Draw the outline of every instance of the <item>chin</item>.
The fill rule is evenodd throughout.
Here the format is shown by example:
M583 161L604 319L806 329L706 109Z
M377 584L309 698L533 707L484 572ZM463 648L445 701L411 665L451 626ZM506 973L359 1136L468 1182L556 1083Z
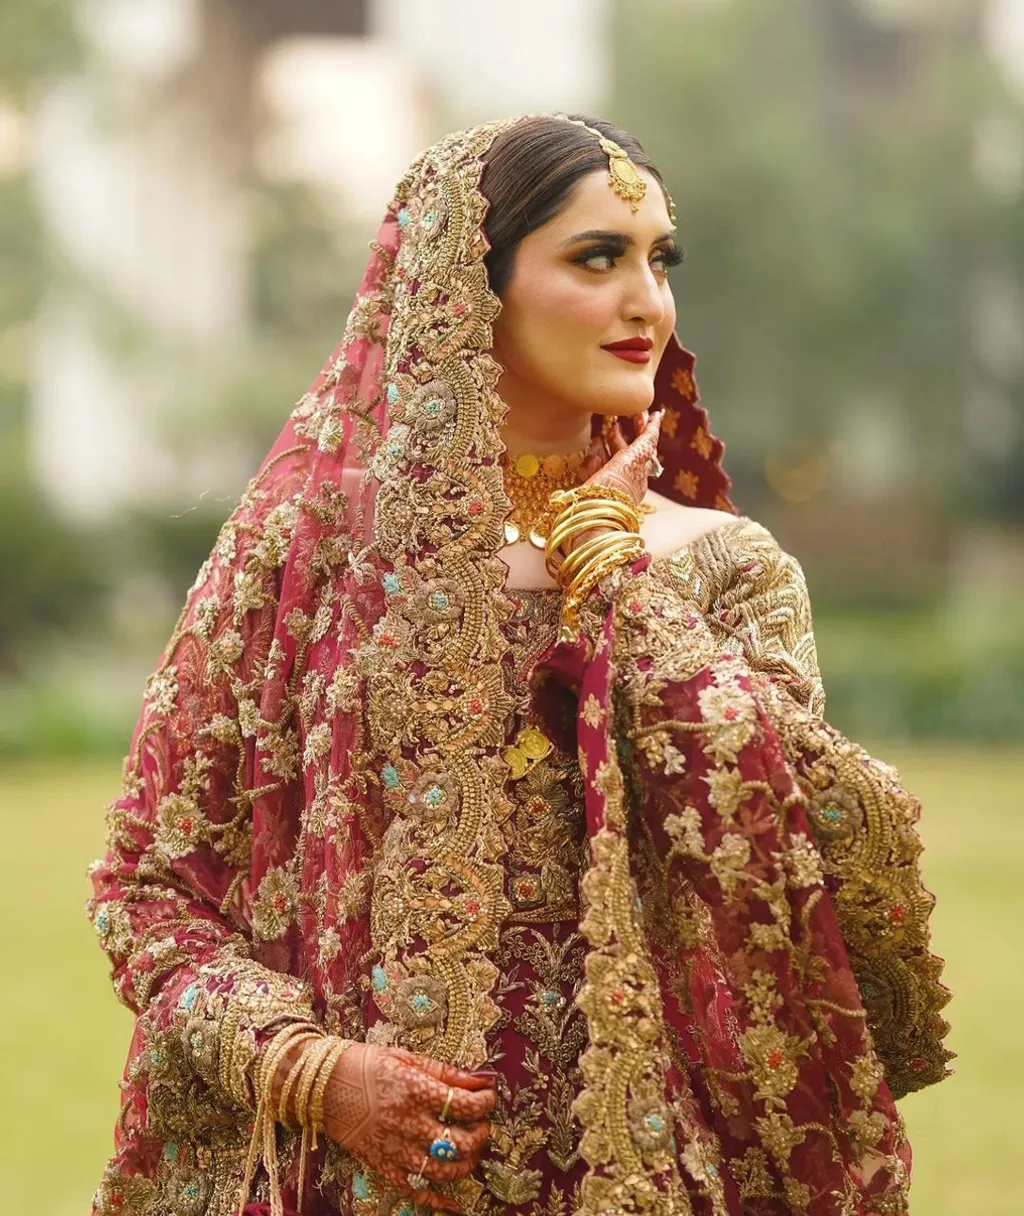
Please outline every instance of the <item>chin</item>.
M641 413L652 406L654 398L654 385L653 381L640 385L635 382L617 393L608 385L600 395L596 395L590 399L589 406L591 412L603 415L613 415L626 416Z

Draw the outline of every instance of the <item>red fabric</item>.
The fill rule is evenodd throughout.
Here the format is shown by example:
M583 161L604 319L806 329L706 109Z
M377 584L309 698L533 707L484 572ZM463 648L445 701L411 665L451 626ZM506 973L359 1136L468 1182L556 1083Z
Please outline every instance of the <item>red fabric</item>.
M858 1059L878 1063L863 1018L839 1017L831 1009L864 1010L835 913L819 884L793 889L781 859L800 841L813 839L802 800L772 720L756 700L756 682L739 652L726 649L689 679L659 682L659 698L643 716L643 725L687 724L670 735L682 753L671 774L646 775L645 765L623 760L658 857L671 858L676 841L667 827L673 817L692 810L697 848L676 857L667 870L671 892L693 891L712 914L713 943L669 953L655 945L668 1035L681 1049L665 1078L667 1099L686 1112L687 1124L728 1167L718 1171L718 1203L691 1178L690 1197L694 1212L784 1216L796 1210L815 1216L904 1212L901 1196L907 1180L882 1167L867 1185L855 1181L865 1152L843 1134L861 1118L877 1120L880 1132L872 1152L899 1160L909 1176L912 1152L889 1089L883 1080L868 1103L857 1092L851 1064ZM547 673L578 689L577 739L585 762L587 831L592 842L603 833L621 836L625 828L609 821L600 773L616 756L615 734L608 727L614 716L616 610L608 609L597 645L556 643L539 660L534 679L543 688ZM715 726L702 703L702 693L730 687L739 702L756 705L756 726L737 754L737 768L755 788L728 821L710 802L708 779L717 767L704 750ZM736 847L750 851L739 887L750 877L763 884L779 883L790 905L792 950L751 950L748 938L752 923L771 924L772 918L758 897L727 899L721 879L707 861L728 834ZM797 1078L773 1097L751 1085L749 1064L740 1051L741 1038L759 1026L747 987L757 972L772 976L781 1000L774 1016L763 1071L789 1068L793 1060L782 1036L815 1045L796 1056ZM770 1115L813 1130L793 1148L788 1172L767 1171L778 1196L741 1201L733 1169L748 1150L770 1142L762 1123ZM621 611L630 614L631 586L644 580L650 558L637 561L615 597ZM793 1183L806 1190L799 1205L783 1191ZM631 845L638 883L643 891L642 870ZM583 712L592 697L605 713ZM704 626L693 617L686 627L700 633ZM708 1083L713 1077L718 1096L713 1104ZM651 669L650 660L639 659L638 670ZM723 1117L724 1103L731 1103L734 1114Z

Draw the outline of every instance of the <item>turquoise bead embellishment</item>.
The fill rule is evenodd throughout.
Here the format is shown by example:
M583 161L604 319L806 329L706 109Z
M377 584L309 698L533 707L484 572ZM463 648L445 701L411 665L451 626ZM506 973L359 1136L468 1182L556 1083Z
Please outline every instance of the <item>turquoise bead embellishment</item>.
M352 1188L353 1196L359 1200L365 1200L369 1198L370 1191L368 1181L365 1175L361 1173L355 1173L352 1179Z
M383 575L382 580L382 584L387 595L397 594L401 589L401 582L399 576L392 571Z
M387 975L383 967L379 964L375 964L371 971L371 982L375 991L382 992L386 990L388 985Z
M381 773L382 779L386 787L390 790L396 790L401 784L401 780L397 770L393 764L389 763L384 766Z
M397 219L400 227L404 230L408 228L411 222L411 217L407 209L403 207L399 211L397 215Z
M823 809L820 813L822 818L832 824L837 824L843 821L844 815L842 808L835 806L830 806Z

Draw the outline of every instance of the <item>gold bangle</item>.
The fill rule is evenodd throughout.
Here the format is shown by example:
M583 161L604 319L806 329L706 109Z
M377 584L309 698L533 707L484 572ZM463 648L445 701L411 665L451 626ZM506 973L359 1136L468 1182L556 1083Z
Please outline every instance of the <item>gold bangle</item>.
M620 548L616 551L602 555L583 571L568 589L567 597L577 603L582 603L596 585L606 574L619 567L631 564L646 552L646 548L642 540Z
M586 518L617 518L632 525L639 522L639 512L632 510L613 500L588 500L579 504L572 504L559 510L554 518L554 527L571 519Z
M313 1045L303 1055L303 1070L295 1095L295 1110L296 1118L300 1126L308 1127L309 1096L320 1067L333 1045L333 1039L325 1037L322 1043Z
M633 517L601 511L583 513L567 518L558 520L549 532L545 546L546 550L555 551L566 546L567 542L577 534L591 529L606 528L613 530L635 532L639 531L639 521Z
M312 1137L312 1149L316 1149L318 1141L318 1133L324 1129L324 1104L326 1089L338 1061L353 1044L353 1040L343 1039L336 1039L319 1067L317 1077L312 1090L309 1107L309 1125Z
M560 556L564 559L569 554L559 552L578 535L586 531L599 530L637 534L640 525L632 520L613 519L603 514L580 521L574 518L560 523L552 530L545 545L546 565L550 574L555 578L555 571L562 565L554 559Z
M631 508L611 499L590 499L582 502L565 506L556 512L553 527L572 519L594 517L608 517L619 518L633 526L637 525L641 517L640 513L635 507Z
M604 576L620 566L630 564L646 552L646 547L641 538L637 537L630 544L628 548L620 547L597 558L583 571L569 589L562 606L561 618L563 630L567 633L574 632L578 626L578 609L593 588Z
M613 532L605 531L578 546L569 554L552 575L563 589L567 588L586 562L593 559L607 550L619 547L625 542L634 539L638 534L630 532Z
M589 485L585 484L564 490L554 491L550 497L553 505L560 507L596 498L602 498L611 499L635 510L637 505L632 497L624 492L608 486L596 484Z
M278 1103L277 1116L278 1121L287 1127L289 1123L289 1100L302 1071L302 1063L304 1051L300 1051L299 1056L292 1065L284 1081ZM296 1036L288 1046L293 1046L297 1041L305 1048L309 1043L323 1037L319 1034L311 1033L307 1036ZM272 1096L273 1077L270 1082Z
M255 1095L258 1102L262 1101L268 1106L272 1105L272 1088L273 1080L282 1061L295 1040L310 1035L319 1033L303 1022L294 1022L287 1025L277 1032L262 1050L255 1080Z
M637 533L624 533L620 532L600 535L585 542L571 552L559 570L559 582L563 589L568 589L586 567L593 561L609 552L627 548L634 540L640 539Z
M256 1069L255 1085L257 1105L239 1193L238 1211L241 1212L247 1201L261 1147L264 1167L267 1174L272 1208L277 1212L283 1209L272 1097L272 1084L278 1065L295 1039L312 1032L323 1034L311 1021L291 1022L277 1032L264 1047ZM300 1190L304 1178L300 1174Z

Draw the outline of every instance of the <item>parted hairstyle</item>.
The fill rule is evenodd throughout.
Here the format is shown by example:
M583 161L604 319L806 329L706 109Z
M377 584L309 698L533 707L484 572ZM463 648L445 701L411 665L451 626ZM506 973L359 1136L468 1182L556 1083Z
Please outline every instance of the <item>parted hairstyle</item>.
M608 171L608 157L593 134L583 128L553 117L538 116L522 121L497 138L488 152L480 189L490 204L484 226L490 249L485 261L490 287L500 298L511 280L517 246L526 235L552 218L569 202L579 180L592 171ZM573 113L570 117L581 120L621 147L638 167L649 171L665 190L663 178L636 137L603 120Z

